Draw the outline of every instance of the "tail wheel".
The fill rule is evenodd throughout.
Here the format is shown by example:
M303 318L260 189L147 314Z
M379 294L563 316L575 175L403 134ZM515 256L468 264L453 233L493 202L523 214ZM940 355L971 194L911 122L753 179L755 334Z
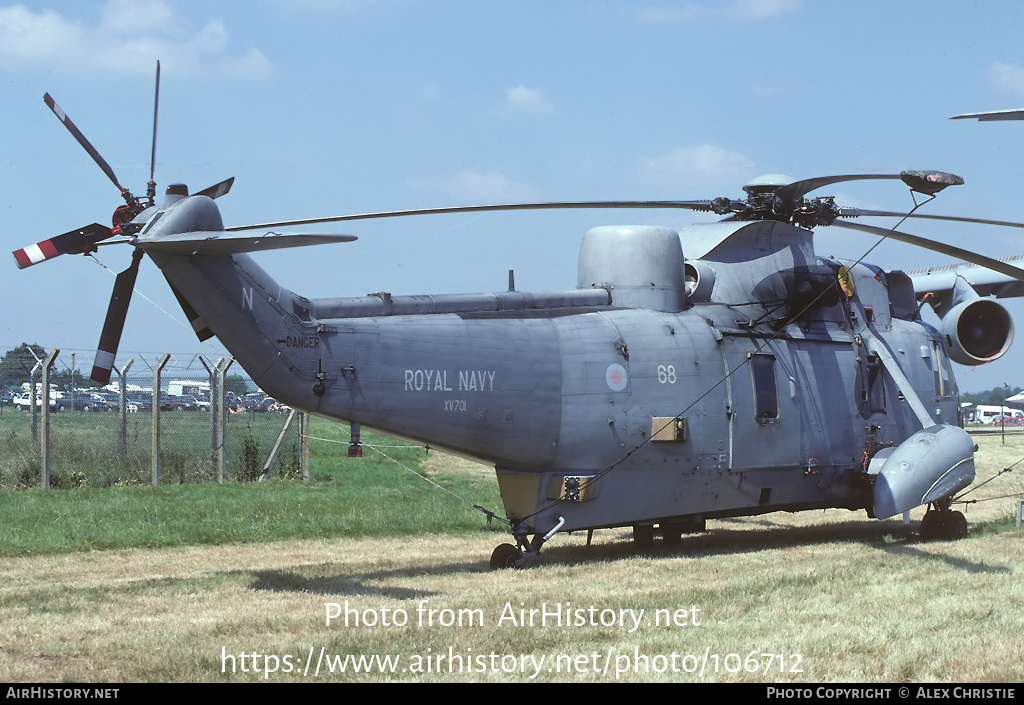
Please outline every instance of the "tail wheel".
M490 569L495 570L507 569L517 567L515 563L523 556L518 547L505 543L497 546L492 553L490 560Z

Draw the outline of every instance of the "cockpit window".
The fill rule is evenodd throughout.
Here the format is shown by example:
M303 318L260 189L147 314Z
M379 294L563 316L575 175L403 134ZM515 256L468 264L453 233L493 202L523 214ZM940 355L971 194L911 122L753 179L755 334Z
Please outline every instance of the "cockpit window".
M941 341L933 341L934 376L935 380L935 391L936 397L949 397L955 394L956 390L949 364L949 360Z

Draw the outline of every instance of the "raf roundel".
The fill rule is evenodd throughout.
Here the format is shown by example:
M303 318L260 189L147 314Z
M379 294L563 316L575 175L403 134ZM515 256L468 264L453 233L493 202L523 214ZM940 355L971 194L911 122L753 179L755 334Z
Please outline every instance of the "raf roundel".
M614 391L622 391L627 386L628 378L625 368L617 362L609 365L606 371L606 382L610 389Z

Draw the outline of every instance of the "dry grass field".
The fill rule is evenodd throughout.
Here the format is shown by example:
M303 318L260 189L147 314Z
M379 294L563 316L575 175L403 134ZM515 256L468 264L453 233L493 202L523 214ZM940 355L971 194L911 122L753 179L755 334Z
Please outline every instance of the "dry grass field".
M910 524L869 520L861 513L830 511L709 522L708 533L685 537L680 545L637 552L626 530L597 531L592 547L579 535L555 537L529 570L490 572L487 558L502 534L344 540L100 551L7 558L0 567L0 682L407 682L1021 682L1024 659L1024 533L1008 521L1014 500L1004 497L967 506L971 535L960 542L921 542L916 535L920 509ZM1024 458L1024 437L980 438L979 482ZM980 499L1024 492L1024 464L969 496Z

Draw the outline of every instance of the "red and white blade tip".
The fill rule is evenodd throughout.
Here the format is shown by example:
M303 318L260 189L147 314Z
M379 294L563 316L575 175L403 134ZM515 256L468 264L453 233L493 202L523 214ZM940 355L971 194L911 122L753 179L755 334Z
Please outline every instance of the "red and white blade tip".
M20 269L48 260L61 254L54 245L51 238L15 251L14 250L13 254Z

